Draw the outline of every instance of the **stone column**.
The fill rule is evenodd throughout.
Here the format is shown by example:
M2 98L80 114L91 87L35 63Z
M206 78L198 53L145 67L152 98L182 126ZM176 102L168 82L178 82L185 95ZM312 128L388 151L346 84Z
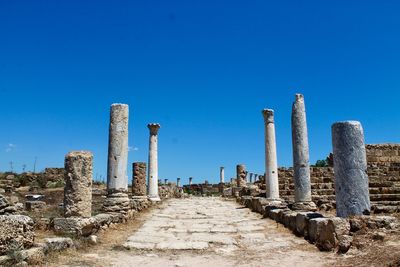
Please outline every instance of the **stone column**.
M220 183L224 183L224 167L220 167Z
M270 109L264 109L262 112L264 118L265 126L265 164L266 174L265 181L267 190L266 191L266 195L267 199L275 200L279 200L279 186L278 179L277 160L276 145L275 134L274 115L274 111Z
M254 174L254 178L255 182L258 181L258 174Z
M253 181L252 177L253 179L253 173L249 173L249 179L251 184Z
M148 180L149 178L148 185L148 195L150 199L154 201L158 201L160 200L158 190L158 132L160 128L160 124L156 123L147 124L150 131L149 146L149 161Z
M65 177L64 198L64 213L65 217L91 217L92 197L92 165L93 157L92 152L80 151L69 152L65 157Z
M295 199L294 209L305 210L316 210L316 205L312 202L311 193L310 171L309 158L309 153L308 136L305 107L304 98L302 94L296 94L294 102L292 106L292 114L291 118L292 130L293 163L294 173Z
M133 171L132 188L132 193L134 198L142 198L146 197L147 188L146 187L146 163L144 162L136 162L132 164Z
M110 112L109 139L108 154L107 177L107 197L103 205L104 211L109 212L120 212L125 213L129 208L129 200L127 192L128 188L127 168L128 148L128 127L129 107L125 104L112 104Z
M367 163L363 129L359 121L345 121L343 122L338 122L332 125L332 135L333 151L334 165L335 183L336 205L337 217L348 217L352 215L370 214L369 182L367 172Z
M168 179L164 179L164 184L167 185L168 181Z
M181 178L177 178L177 187L180 187L180 184Z
M189 186L192 185L193 177L189 177Z
M246 185L246 169L245 165L241 164L240 164L236 166L236 171L237 187L245 187Z

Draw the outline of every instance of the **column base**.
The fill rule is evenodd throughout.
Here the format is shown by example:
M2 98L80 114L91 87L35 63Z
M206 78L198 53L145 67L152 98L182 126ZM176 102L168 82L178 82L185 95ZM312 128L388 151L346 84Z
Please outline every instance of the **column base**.
M108 194L106 198L103 203L103 211L107 213L111 212L114 213L121 213L126 214L130 208L130 200L127 193L112 193L112 194Z
M148 196L148 199L153 202L160 202L161 200L159 196Z
M311 201L307 202L295 202L291 207L292 210L297 210L312 211L316 211L317 209L317 207L315 203Z

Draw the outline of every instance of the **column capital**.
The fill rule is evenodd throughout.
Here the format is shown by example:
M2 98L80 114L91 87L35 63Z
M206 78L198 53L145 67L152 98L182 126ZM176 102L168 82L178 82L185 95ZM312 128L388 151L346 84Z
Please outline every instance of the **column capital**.
M262 112L264 118L265 124L272 123L274 123L274 110L270 109L263 109Z
M159 128L160 130L160 124L158 123L150 123L146 126L149 128L150 132L150 134L155 135L159 134L158 133Z
M297 93L295 95L295 100L296 102L303 101L304 101L304 97L303 94Z

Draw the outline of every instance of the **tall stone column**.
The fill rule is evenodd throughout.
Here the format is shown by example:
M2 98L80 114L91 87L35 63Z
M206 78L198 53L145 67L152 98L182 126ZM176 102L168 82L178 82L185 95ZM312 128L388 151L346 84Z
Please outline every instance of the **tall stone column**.
M245 165L241 164L240 164L236 166L236 171L237 187L245 187L246 185L246 174L247 174Z
M369 182L367 172L367 163L363 129L359 121L346 121L342 122L338 122L332 125L332 135L333 151L334 165L335 183L336 205L337 217L348 217L352 215L356 215L369 214L371 210L369 192Z
M279 188L278 177L277 160L276 145L275 132L274 115L274 111L270 109L264 109L262 112L264 118L265 126L265 166L266 172L265 181L267 190L266 191L266 198L273 200L279 200Z
M160 200L158 190L158 132L160 128L160 124L156 123L147 124L150 131L149 146L149 161L148 180L149 178L148 185L148 195L150 199L154 201L158 201Z
M312 202L311 193L310 171L309 158L309 152L308 135L306 119L306 115L304 97L300 94L296 94L294 102L292 106L292 114L291 118L292 130L293 163L294 173L295 199L294 209L305 210L316 210L316 205Z
M224 167L220 167L220 183L224 183Z
M91 217L92 203L92 165L93 157L92 152L80 151L69 152L65 157L65 177L64 200L64 213L65 217Z
M258 181L258 174L254 174L254 178L255 182Z
M192 185L193 179L193 177L189 177L189 186Z
M177 187L180 187L180 184L181 178L177 178Z
M146 163L144 162L136 162L132 164L133 172L132 187L132 191L133 197L139 198L143 198L146 197L147 188L146 187Z
M109 139L108 154L107 177L107 197L103 205L104 212L117 212L126 213L129 208L129 200L127 192L128 188L127 166L128 152L128 127L129 107L125 104L112 104L110 112Z

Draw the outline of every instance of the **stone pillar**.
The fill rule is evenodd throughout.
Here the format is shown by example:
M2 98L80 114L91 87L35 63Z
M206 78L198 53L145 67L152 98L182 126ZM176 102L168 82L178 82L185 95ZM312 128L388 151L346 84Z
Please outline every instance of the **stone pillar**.
M249 179L251 184L253 181L252 177L253 179L253 173L249 173Z
M292 106L292 114L291 118L292 130L293 163L294 173L295 199L294 209L305 210L316 210L316 205L312 202L311 193L310 171L309 158L309 153L308 136L305 107L304 98L302 94L296 94L294 102Z
M128 127L129 107L125 104L112 104L110 112L109 139L108 154L107 177L107 197L103 205L104 212L119 212L126 213L129 208L129 200L127 192L128 188L127 166L128 152Z
M177 187L180 187L180 184L181 178L177 178Z
M158 201L160 200L158 190L158 132L160 128L160 124L156 123L147 124L150 131L149 145L149 149L148 180L149 178L148 185L148 195L150 199L154 201Z
M266 175L265 179L266 187L266 195L267 199L275 200L279 200L279 188L278 177L277 160L276 145L275 134L274 115L274 111L270 109L264 109L262 112L264 118L265 126L265 163Z
M164 179L164 184L167 185L168 181L168 179Z
M132 187L132 191L133 197L137 197L141 198L146 197L147 188L146 187L146 163L144 162L136 162L132 164L133 172Z
M246 185L246 169L245 165L241 164L240 164L236 166L236 171L237 187L245 187Z
M92 197L92 165L93 157L92 152L80 151L69 152L65 157L65 177L64 198L64 213L65 217L91 217Z
M189 177L189 186L192 185L193 177Z
M255 182L258 181L258 174L254 174L254 178Z
M344 122L338 122L332 125L332 136L333 150L334 166L335 182L336 208L338 217L348 217L352 215L370 214L369 182L367 172L367 163L363 129L359 121L346 121Z
M220 167L220 183L224 183L224 167Z

